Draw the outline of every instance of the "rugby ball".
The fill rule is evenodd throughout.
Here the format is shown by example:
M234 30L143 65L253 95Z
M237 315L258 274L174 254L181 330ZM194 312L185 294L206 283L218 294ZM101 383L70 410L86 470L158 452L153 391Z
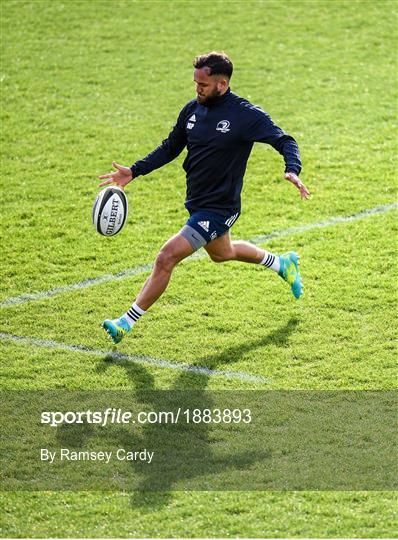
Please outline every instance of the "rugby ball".
M92 215L93 224L99 234L106 236L114 236L122 229L126 220L128 213L128 202L125 193L120 187L110 186L102 190L97 196L93 206Z

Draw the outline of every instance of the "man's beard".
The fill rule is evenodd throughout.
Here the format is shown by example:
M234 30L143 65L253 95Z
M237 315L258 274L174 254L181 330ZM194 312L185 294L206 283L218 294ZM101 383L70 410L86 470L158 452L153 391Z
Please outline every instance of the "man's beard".
M203 105L211 105L216 99L222 95L220 91L217 89L215 89L210 95L205 97L200 97L198 94L197 99L198 103L202 104Z

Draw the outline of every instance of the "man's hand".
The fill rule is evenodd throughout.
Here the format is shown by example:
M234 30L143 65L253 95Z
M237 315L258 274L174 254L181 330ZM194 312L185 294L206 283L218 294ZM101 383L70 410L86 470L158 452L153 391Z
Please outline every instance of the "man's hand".
M304 199L308 199L310 195L309 191L296 174L292 172L289 172L285 174L285 179L289 181L293 184L299 189L301 198Z
M124 188L133 178L132 172L130 168L119 164L114 161L112 163L113 167L117 169L116 171L99 176L99 179L108 179L100 184L99 186L102 187L110 184L115 183L124 190Z

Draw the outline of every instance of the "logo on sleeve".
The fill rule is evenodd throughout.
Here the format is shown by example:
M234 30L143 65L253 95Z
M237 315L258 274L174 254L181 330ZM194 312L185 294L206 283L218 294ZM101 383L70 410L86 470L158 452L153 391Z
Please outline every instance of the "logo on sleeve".
M195 126L196 118L196 117L194 113L189 119L186 127L191 130Z
M230 131L229 126L230 128L230 122L227 120L223 120L219 122L218 123L216 129L218 131L223 132L221 133L226 133Z

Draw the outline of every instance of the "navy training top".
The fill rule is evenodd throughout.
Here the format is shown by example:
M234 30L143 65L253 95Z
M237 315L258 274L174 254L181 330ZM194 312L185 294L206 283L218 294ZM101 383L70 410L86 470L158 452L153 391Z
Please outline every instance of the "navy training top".
M284 157L286 172L293 172L299 175L301 168L301 161L298 146L294 138L275 125L269 115L260 108L233 93L228 89L226 93L203 105L199 104L196 99L191 101L182 109L174 126L168 137L152 152L143 159L135 162L131 168L134 178L151 172L176 158L187 145L188 153L182 165L186 173L187 188L185 206L191 212L204 209L211 210L227 215L240 211L241 203L240 198L245 170L254 142L268 143Z

